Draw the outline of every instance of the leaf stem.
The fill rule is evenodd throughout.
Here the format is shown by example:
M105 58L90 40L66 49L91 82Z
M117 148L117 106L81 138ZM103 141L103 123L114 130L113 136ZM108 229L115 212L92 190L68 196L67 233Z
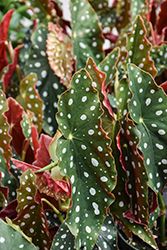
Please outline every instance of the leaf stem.
M56 161L55 161L44 167L34 172L37 173L42 172L48 170L49 171L58 164L58 160Z
M56 209L54 205L44 198L41 198L41 202L42 201L48 204L53 210L57 215L61 223L63 223L64 220L60 211Z
M160 242L162 246L166 246L165 237L165 220L166 208L161 192L158 193L158 198L160 210Z

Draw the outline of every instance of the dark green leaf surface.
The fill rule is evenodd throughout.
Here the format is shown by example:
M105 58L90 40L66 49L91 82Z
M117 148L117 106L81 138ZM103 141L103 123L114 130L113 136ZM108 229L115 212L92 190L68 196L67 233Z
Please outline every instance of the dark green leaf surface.
M64 249L74 250L76 249L74 244L75 238L70 231L67 225L65 224L67 223L62 223L62 224L59 229L54 238L52 243L51 250Z
M112 156L111 156L109 147L110 141L106 136L100 125L100 118L102 112L98 98L97 91L91 86L92 82L88 74L84 69L75 74L71 83L71 89L64 93L61 97L59 102L57 118L60 130L64 136L64 138L58 140L58 143L56 155L61 160L60 165L61 171L70 177L73 188L73 194L72 199L73 203L68 215L67 224L71 231L76 237L76 247L78 250L81 246L85 246L85 249L91 249L95 243L96 239L99 233L101 225L106 215L106 209L114 200L111 192L115 186L115 168Z
M111 215L107 215L107 217L105 219L101 228L101 230L97 240L96 243L99 248L99 250L115 250L117 249L116 244L117 231L113 222L113 217Z
M57 102L61 93L65 91L65 87L61 84L60 83L60 79L55 75L53 70L51 69L47 58L46 51L46 43L48 31L47 27L43 25L40 25L34 32L32 36L32 43L33 43L32 47L30 51L29 58L27 61L26 74L33 73L33 72L37 74L38 80L36 84L36 88L41 98L44 102L43 108L44 110L44 130L48 133L53 135L56 131L57 127L57 123L55 119L55 115L57 111Z
M148 72L154 77L155 77L157 71L156 70L154 66L154 62L149 58L149 53L151 49L151 45L148 41L145 36L146 32L146 29L144 25L143 19L139 16L137 16L135 20L134 20L132 32L131 33L127 35L127 44L126 49L128 52L128 56L126 59L125 64L129 63L133 63L138 66L144 70Z
M129 64L128 67L130 82L130 87L133 94L132 100L129 105L130 110L130 114L133 119L137 124L137 127L141 134L141 140L140 138L139 148L144 154L145 162L147 170L149 177L149 183L150 187L158 193L164 186L167 182L167 156L166 152L167 138L167 131L166 127L167 121L167 98L165 94L161 88L157 86L150 74L143 71L134 65Z
M162 44L161 46L157 46L153 47L152 48L150 52L150 57L153 61L154 59L154 63L157 70L158 71L157 76L161 74L163 71L163 70L167 68L167 44Z
M34 244L40 248L38 249L44 250L50 247L51 242L50 241L50 237L48 233L46 218L43 211L42 206L41 204L36 203L35 199L36 189L35 181L36 177L34 173L29 169L21 176L20 181L21 185L17 192L17 196L18 202L19 203L17 208L18 216L13 222L14 224L19 225L22 231L29 237L31 237Z
M75 0L71 0L70 2L70 6L72 22L72 27L73 35L72 35L74 50L74 58L76 59L77 63L76 68L77 66L77 70L85 67L87 58L92 57L96 64L99 64L100 62L104 57L104 53L102 49L103 43L104 43L104 39L102 36L102 31L98 23L98 18L96 13L92 8L88 1L84 0L82 2Z
M0 249L7 250L11 249L14 250L22 249L35 250L36 248L34 245L25 238L23 236L20 232L16 230L0 219L0 226L1 230L0 235Z

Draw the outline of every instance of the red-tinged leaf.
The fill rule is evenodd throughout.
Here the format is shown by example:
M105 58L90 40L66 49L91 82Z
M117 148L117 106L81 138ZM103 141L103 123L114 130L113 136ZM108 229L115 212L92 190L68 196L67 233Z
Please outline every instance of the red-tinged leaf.
M159 86L163 88L163 89L166 94L167 88L167 81L164 82L160 85Z
M151 49L151 45L147 39L145 35L146 35L146 28L145 28L143 19L139 16L137 16L135 20L134 20L132 32L131 33L127 35L127 44L126 49L128 52L128 56L125 61L125 70L127 70L126 68L126 64L130 62L131 62L138 66L144 70L148 72L149 72L154 78L157 72L156 67L155 69L153 60L150 59L149 54Z
M6 46L4 41L0 41L0 56L1 54L0 61L0 75L4 67L8 65L8 60L6 50Z
M7 216L8 218L12 219L16 218L17 214L16 207L18 206L18 202L16 199L14 200L8 204L5 208L0 211L0 219L1 219L5 221Z
M7 101L3 92L0 89L0 134L1 138L0 143L0 150L4 156L5 162L9 169L9 162L12 155L11 150L10 144L11 138L11 137L8 132L9 128L9 126L7 122L7 118L5 117L4 112L8 109L7 105Z
M34 115L33 120L33 122L37 127L38 132L40 132L43 125L43 121L42 116L43 116L43 112L42 105L43 107L43 102L40 97L35 88L35 85L37 81L37 76L35 73L31 73L33 74L30 74L20 82L20 91L21 97L24 103L26 110L30 110Z
M36 157L37 149L38 149L40 145L38 139L38 133L36 127L32 126L31 127L31 137L34 150L34 159L36 159Z
M14 9L9 10L6 14L5 14L1 23L0 24L0 41L7 41L8 35L9 24L13 13L14 11Z
M21 46L17 46L14 50L14 56L13 61L10 65L9 63L7 71L3 76L3 87L6 92L6 90L7 86L9 85L13 74L16 68L18 60L18 58L21 48L22 50L23 45L19 45Z
M34 163L33 161L33 165L37 166L41 168L42 168L50 164L50 157L51 159L49 152L49 146L52 140L52 138L51 137L47 135L41 134L40 140L39 143L39 148L37 150L36 159Z
M17 210L18 214L17 218L13 221L14 224L19 225L21 229L27 236L32 238L32 241L35 245L37 247L41 250L50 249L51 242L49 232L47 228L47 222L43 208L41 204L36 202L35 197L37 189L36 184L35 186L36 177L32 170L29 169L21 176L20 181L20 185L21 185L17 192L18 196L18 205Z
M2 173L0 170L0 207L4 207L5 202L5 198L8 202L8 193L9 191L7 187L5 187L1 186Z
M166 0L162 2L160 6L159 19L158 17L157 24L157 30L158 34L161 34L163 29L163 28L167 27L167 21L166 17L167 9L167 0Z
M22 119L23 109L14 99L9 97L7 100L8 102L8 107L9 109L3 114L7 117L7 121L9 125L9 130L10 134L12 137L12 145L15 150L19 156L22 152L22 148L23 142L25 138L23 134L22 129L20 125L20 123Z
M122 127L116 139L119 140L121 153L120 157L120 161L123 167L126 172L128 180L127 180L125 188L127 193L130 197L131 205L134 216L138 222L146 224L148 223L148 210L149 206L147 196L148 198L148 178L146 169L144 163L144 159L139 153L137 149L139 142L140 137L140 133L132 121L128 119L128 116L123 116L120 120Z
M73 50L72 43L68 36L64 34L62 28L58 24L54 24L50 22L48 24L48 28L50 32L47 39L47 49L46 53L47 53L50 66L58 77L60 77L61 81L67 88L70 86L70 82L74 68L73 67L74 62L73 57Z
M21 157L22 157L23 152L24 151L26 146L26 150L25 161L31 164L34 159L32 149L29 143L27 143L27 141L23 133L23 131L21 125L22 120L25 113L22 107L18 104L16 100L12 98L9 98L7 99L8 103L8 107L9 109L4 113L7 118L7 122L9 123L9 132L12 137L12 146L15 150L17 154Z
M39 167L32 165L22 161L17 160L13 158L12 157L12 161L16 166L16 168L21 169L23 173L29 169L33 170L31 171L36 171L40 169Z
M72 192L72 190L71 183L64 180L56 181L53 180L50 173L44 172L43 173L39 173L35 174L37 175L36 183L40 192L52 197L57 200L66 200L70 198L71 198Z

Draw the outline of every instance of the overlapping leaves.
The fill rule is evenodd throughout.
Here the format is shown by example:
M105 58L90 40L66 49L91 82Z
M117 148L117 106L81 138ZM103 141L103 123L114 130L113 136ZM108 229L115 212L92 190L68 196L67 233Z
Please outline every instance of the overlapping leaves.
M106 215L106 209L114 201L111 191L115 185L115 169L112 157L110 153L109 146L110 142L101 128L100 121L100 117L102 113L96 90L91 85L92 82L88 74L84 69L75 74L71 82L72 88L62 95L59 102L59 112L57 115L57 119L59 124L59 128L63 135L58 141L56 156L60 159L60 169L69 176L71 180L73 188L73 193L72 200L73 204L69 212L67 224L71 231L76 236L76 247L78 250L81 246L85 246L88 250L92 248L99 233L101 224ZM84 111L82 108L84 104ZM86 200L88 202L82 202Z
M85 67L86 61L88 57L92 57L96 64L99 64L102 59L103 59L104 55L102 48L104 42L104 38L102 36L102 31L99 26L98 22L98 18L96 12L92 9L90 3L89 5L88 1L84 0L80 3L79 1L73 0L71 1L70 2L70 6L72 21L72 29L73 33L72 37L73 41L74 58L76 59L77 64L76 66L77 70L82 68Z
M167 173L167 164L166 151L167 135L166 126L167 118L166 114L167 110L167 98L165 94L162 89L158 87L151 76L134 65L130 64L128 67L130 83L130 87L133 93L133 98L129 105L130 110L130 114L133 119L136 123L137 127L141 134L141 138L140 140L139 147L142 151L144 153L146 166L149 177L149 184L154 191L159 192L163 188L166 183Z
M57 123L55 119L55 114L57 111L57 103L60 95L64 90L65 92L65 88L61 83L60 85L60 80L54 73L54 72L50 67L47 57L46 52L46 43L48 31L47 27L43 25L39 25L32 35L32 45L27 63L26 70L25 69L26 75L35 72L37 75L38 80L36 84L36 87L40 96L44 102L43 108L44 110L44 130L48 133L53 135L56 131L57 127Z

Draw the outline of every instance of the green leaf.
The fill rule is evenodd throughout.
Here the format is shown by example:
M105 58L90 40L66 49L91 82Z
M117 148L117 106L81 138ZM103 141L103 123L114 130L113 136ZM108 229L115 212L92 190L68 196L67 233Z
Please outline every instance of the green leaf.
M8 170L6 165L5 162L2 152L0 150L0 162L1 162L0 166L0 170L2 174L2 178L1 183L2 186L7 187L9 188L9 192L8 197L9 202L10 202L16 198L16 193L17 183L15 179L12 175ZM11 169L10 170L11 172Z
M101 122L100 117L102 114L98 97L97 91L91 86L92 82L86 70L82 70L77 73L74 76L71 83L71 89L65 92L61 97L59 101L57 119L59 124L59 128L63 135L63 137L58 140L56 156L60 159L60 165L61 171L70 177L73 188L73 193L72 200L73 204L69 211L67 222L69 229L76 238L76 247L78 250L81 246L85 246L88 249L92 249L100 230L101 225L106 215L106 208L112 203L114 199L111 192L115 186L115 178L116 174L113 159L109 147L110 141L106 136L104 132L101 128Z
M96 243L99 248L99 250L104 250L102 249L111 250L115 250L117 249L116 244L117 231L113 222L113 218L112 216L108 214L104 221L102 226L101 229L100 233L97 239Z
M132 32L131 33L127 35L127 44L126 49L128 52L128 56L125 61L125 65L128 63L133 63L138 66L144 70L148 72L149 72L154 78L157 72L154 66L154 62L149 58L149 54L151 49L151 45L145 36L146 32L146 29L144 25L143 19L139 16L137 16L135 20L134 20Z
M17 209L18 214L17 218L13 221L14 224L19 225L21 229L27 236L32 238L32 242L42 250L43 250L47 247L50 247L51 242L47 227L47 223L45 215L41 204L38 204L35 200L35 196L37 188L35 184L36 177L34 173L29 169L21 176L20 181L21 186L19 190L17 190L17 194L18 204L19 202Z
M66 223L62 223L60 227L59 228L59 229L54 238L52 243L51 250L64 249L65 246L65 249L69 249L73 250L76 249L74 244L75 238L70 231Z
M32 243L25 238L23 236L20 232L16 230L12 227L0 219L0 226L1 230L0 241L0 248L4 249L2 250L7 250L11 249L13 250L17 250L22 248L31 250L35 250L36 248Z
M102 31L99 26L97 14L95 12L91 7L91 5L87 2L89 1L84 0L80 2L76 0L71 0L70 2L70 6L72 22L72 29L73 33L72 35L74 50L74 58L76 59L77 63L76 68L77 66L77 70L85 67L86 61L88 57L92 57L96 64L99 64L104 57L104 53L102 47L104 43L104 39L102 36Z
M26 74L35 73L37 74L38 80L36 84L36 88L41 98L44 102L43 108L44 110L44 129L47 133L52 134L56 133L57 127L57 123L55 117L55 115L57 111L57 104L60 94L65 91L66 88L61 84L60 83L60 79L55 75L53 70L51 69L47 58L46 51L46 43L48 31L47 27L43 25L39 25L32 35L32 46L30 52L28 60L27 58L26 71L25 69Z
M0 89L0 138L1 136L0 145L0 150L2 153L4 157L6 165L9 167L9 162L12 155L11 150L10 144L11 138L11 137L8 132L9 128L9 125L7 124L7 120L3 113L8 109L7 105L7 101L5 97L5 95Z
M136 65L129 64L128 67L130 83L130 87L133 94L133 98L129 105L130 111L130 115L137 125L137 127L141 134L141 137L139 145L139 149L144 153L145 163L149 177L149 183L150 187L158 193L163 188L167 181L167 157L166 153L167 135L167 131L166 127L167 121L167 98L165 94L161 88L157 86L154 80L149 73L147 73L135 66Z
M100 25L102 28L109 27L110 29L115 25L117 17L115 7L109 7L104 9L103 9L97 12L100 23Z
M53 15L53 10L54 6L52 2L49 0L35 0L37 1L29 0L25 0L25 4L26 2L27 6L31 6L32 9L33 7L34 12L34 16L37 20L38 24L39 23L46 21L47 22L50 18L51 20L52 13Z
M162 46L158 46L152 47L152 48L150 52L150 57L154 62L155 66L157 70L158 71L157 76L161 74L167 67L166 64L167 66L167 45L165 44L160 45Z
M38 132L40 132L42 128L43 124L43 120L42 118L43 114L43 110L42 109L43 103L40 97L35 88L35 85L37 81L37 75L35 74L30 74L20 82L20 93L22 102L24 103L23 106L25 109L31 111L34 115L33 119L32 119L34 124L36 125ZM19 95L18 99L18 101L20 97Z
M95 0L89 0L89 2L95 11L97 12L103 9L106 9L108 6L108 0L99 0L93 1Z
M98 69L106 73L106 77L105 84L106 85L112 80L116 72L116 68L118 61L118 59L120 51L118 47L115 48L115 49L110 52L98 66Z

